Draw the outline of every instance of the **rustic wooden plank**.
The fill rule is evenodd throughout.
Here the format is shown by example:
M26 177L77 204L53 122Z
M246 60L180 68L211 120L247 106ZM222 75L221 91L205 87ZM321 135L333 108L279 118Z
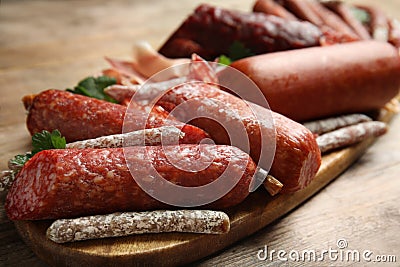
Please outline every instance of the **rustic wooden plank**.
M18 232L38 256L54 266L81 266L82 262L87 266L141 266L150 263L155 266L161 265L166 266L175 266L192 262L224 248L229 245L253 233L281 217L305 201L334 179L357 159L372 143L374 139L369 139L353 147L329 154L324 157L319 172L310 185L305 189L292 194L279 195L273 198L269 197L267 193L263 188L252 194L241 204L226 211L231 221L231 228L228 234L220 235L204 235L173 233L152 235L152 234L132 236L120 238L93 240L68 244L56 244L45 237L46 230L51 222L19 221L15 222Z
M221 253L199 262L196 266L218 266L222 264L233 266L275 266L284 262L266 260L262 261L257 259L257 252L266 245L271 249L288 251L293 250L301 251L308 249L322 250L331 247L337 250L336 241L340 238L344 238L348 241L349 249L362 251L368 249L374 252L374 254L397 255L397 264L399 260L400 236L398 230L400 226L400 210L399 206L400 198L399 176L400 164L400 143L398 138L400 127L400 117L398 116L392 121L389 133L381 138L348 170L328 186L303 205L286 216L237 244L225 250ZM326 260L317 266L341 266L345 263ZM296 262L290 261L288 266L304 266L305 262ZM365 262L356 266L365 266Z

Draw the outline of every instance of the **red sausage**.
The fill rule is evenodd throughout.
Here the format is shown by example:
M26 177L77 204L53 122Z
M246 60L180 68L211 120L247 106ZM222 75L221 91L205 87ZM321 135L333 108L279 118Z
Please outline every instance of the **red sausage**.
M400 59L398 51L394 47L387 43L372 41L365 41L324 47L309 48L250 57L234 62L231 66L241 71L256 83L267 99L272 110L297 121L303 121L347 113L365 112L383 107L386 103L398 94L400 83Z
M234 132L227 133L226 129L240 129L243 125L247 134L250 150L250 155L259 166L268 170L272 163L263 159L259 163L260 153L274 153L273 148L269 145L274 138L277 142L272 167L270 171L273 176L284 184L282 192L292 192L303 188L308 185L315 176L321 162L321 155L313 134L303 126L279 114L272 112L272 117L268 116L269 110L257 105L243 101L239 98L221 90L217 87L202 83L193 83L180 85L167 92L158 103L170 111L177 105L179 109L174 114L180 120L187 121L208 132L213 140L218 144L228 144L235 145L247 152L245 137L236 144L232 144L229 138L235 138L238 133ZM270 118L275 125L276 134L271 132L271 123ZM191 116L197 117L193 121ZM263 133L265 139L261 139Z
M205 59L212 60L221 55L230 53L230 47L236 42L240 42L254 54L259 54L320 45L320 40L323 35L321 31L314 25L308 22L302 22L294 20L289 20L274 16L252 12L248 13L235 11L212 6L206 4L202 4L195 9L194 13L190 15L172 35L160 49L159 52L165 56L174 58L185 57L189 57L195 52Z
M93 138L107 135L118 134L122 132L125 114L127 110L125 106L104 101L60 90L48 90L42 92L34 98L28 108L27 127L32 135L43 130L51 131L57 129L61 132L68 142ZM154 128L162 126L176 126L184 132L185 136L182 141L184 143L198 143L208 136L204 131L196 127L185 124L177 120L173 120L173 117L166 118L166 112L161 110L157 106L150 114L146 122L145 128ZM129 117L125 120L130 123L125 126L125 130L142 130L147 113L140 107L133 112L129 112Z
M196 187L204 185L216 180L228 168L228 164L233 164L233 176L237 175L238 183L225 196L203 207L214 209L221 209L236 205L245 199L249 192L249 185L257 166L246 153L234 147L228 146L202 145L181 145L167 147L173 149L178 160L182 159L193 165L198 162L200 156L211 163L205 169L195 172L185 171L172 165L167 158L163 146L131 147L129 154L124 154L123 148L95 149L78 149L46 150L37 154L27 162L16 178L7 196L5 207L8 217L13 220L23 220L52 219L74 217L93 214L105 214L120 211L134 211L171 208L170 206L153 198L141 189L129 171L127 162L132 162L133 168L138 167L142 181L151 183L154 179L145 167L149 162L163 178L175 184L187 187ZM193 198L200 197L193 194Z
M254 5L253 7L253 11L256 12L260 12L271 15L277 16L285 19L292 20L298 20L295 16L283 7L273 0L257 0Z

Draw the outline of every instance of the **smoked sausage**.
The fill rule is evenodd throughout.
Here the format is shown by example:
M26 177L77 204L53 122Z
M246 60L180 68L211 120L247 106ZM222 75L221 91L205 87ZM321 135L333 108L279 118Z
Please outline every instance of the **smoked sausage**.
M213 60L217 57L223 54L228 55L231 47L235 42L239 42L253 53L258 54L320 45L320 40L324 34L314 25L308 22L303 22L260 13L247 13L225 9L204 4L202 4L195 9L194 13L190 15L172 35L160 49L159 52L165 56L173 58L188 57L195 53L208 60Z
M90 149L63 149L45 150L36 154L24 166L16 178L7 196L5 207L8 217L13 220L30 220L68 218L80 216L104 214L122 211L140 211L170 208L170 206L148 195L137 183L137 178L145 182L152 183L154 178L146 167L149 163L166 180L174 184L189 187L197 187L208 184L218 179L228 169L228 164L232 164L231 173L227 178L232 179L237 174L237 183L229 192L219 199L204 206L205 208L220 209L236 205L245 199L249 192L249 185L257 167L248 155L239 149L231 146L220 146L203 144L199 145L188 145L164 146L129 147L128 153L122 148ZM170 149L175 157L191 165L199 164L199 157L208 163L207 167L199 171L187 171L172 164L166 154L166 149ZM130 171L133 166L140 173L140 177L133 177ZM191 195L194 199L200 196Z
M50 131L58 129L66 139L69 142L94 138L102 136L122 133L127 106L112 103L60 90L46 90L34 97L29 105L26 105L28 110L27 123L27 127L31 134L46 130ZM208 136L204 131L191 125L187 125L177 120L170 116L160 107L154 107L150 113L144 111L140 105L135 105L135 112L129 112L129 117L126 118L125 130L133 131L145 128L154 128L162 126L175 126L181 129L185 134L181 142L184 143L198 143Z
M234 62L230 66L242 72L256 83L266 98L271 109L296 121L312 120L324 117L350 113L365 112L381 108L390 100L398 94L400 85L400 57L398 51L388 43L373 41L363 41L331 46L300 49L292 51L280 52L250 57Z
M188 121L192 124L208 132L213 140L218 144L226 144L235 145L247 152L246 144L247 140L250 148L249 154L260 167L268 170L271 168L270 173L283 184L282 192L294 192L307 186L315 176L321 163L321 154L313 134L302 125L274 112L269 116L269 110L255 104L247 102L210 84L200 83L189 83L179 85L166 92L160 99L159 104L169 111L174 111L173 115L182 121ZM238 129L243 126L248 135L236 144L232 144L231 139L237 138L235 131L230 133L226 129ZM260 153L275 153L271 167L271 162L260 158ZM272 142L276 142L276 149L271 147ZM275 127L275 132L271 132L272 123Z

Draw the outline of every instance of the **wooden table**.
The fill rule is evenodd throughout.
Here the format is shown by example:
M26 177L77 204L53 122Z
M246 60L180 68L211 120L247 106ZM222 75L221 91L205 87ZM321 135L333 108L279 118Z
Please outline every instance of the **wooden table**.
M139 40L146 40L155 47L159 46L199 2L212 2L217 5L249 11L252 1L239 0L197 1L163 1L159 0L135 1L124 0L108 1L2 1L0 7L0 83L2 95L0 99L0 169L5 169L7 160L14 155L26 151L29 147L30 138L25 126L25 112L20 100L23 95L38 92L48 88L64 88L72 86L83 77L96 72L107 66L103 56L129 59L131 44ZM256 253L267 245L269 250L302 251L306 249L322 250L331 248L337 249L337 240L343 238L348 242L348 248L354 250L371 250L376 255L396 255L398 266L400 258L400 115L392 121L389 133L377 141L357 163L306 203L271 225L219 253L197 262L198 266L230 265L235 266L271 266L278 263L299 266L305 264L300 262L281 262L275 257L275 261L259 261ZM12 222L7 219L3 207L5 196L4 191L0 196L0 266L46 266L20 239ZM379 2L379 6L390 16L400 18L400 0L386 0ZM343 265L340 261L327 261L316 264L320 266ZM378 4L372 0L359 1L368 4Z

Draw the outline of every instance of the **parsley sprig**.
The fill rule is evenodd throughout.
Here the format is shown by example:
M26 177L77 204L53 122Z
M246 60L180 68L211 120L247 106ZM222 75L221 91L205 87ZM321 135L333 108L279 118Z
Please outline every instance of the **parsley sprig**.
M73 93L79 94L98 99L103 100L114 103L117 103L117 101L104 93L104 89L109 86L117 83L116 79L111 77L105 76L94 77L90 76L80 81L76 87L75 85L74 89L67 88L66 90Z
M54 130L50 133L49 131L43 130L42 132L36 133L32 136L32 151L21 155L17 155L9 161L9 167L13 170L17 172L21 169L26 162L36 154L41 151L51 149L64 149L66 146L66 141L64 136L63 138L58 130Z
M238 41L234 41L231 45L228 50L228 56L224 55L221 55L218 59L218 63L226 65L229 65L234 61L251 56L255 55L254 54L251 50L245 47L244 44Z

